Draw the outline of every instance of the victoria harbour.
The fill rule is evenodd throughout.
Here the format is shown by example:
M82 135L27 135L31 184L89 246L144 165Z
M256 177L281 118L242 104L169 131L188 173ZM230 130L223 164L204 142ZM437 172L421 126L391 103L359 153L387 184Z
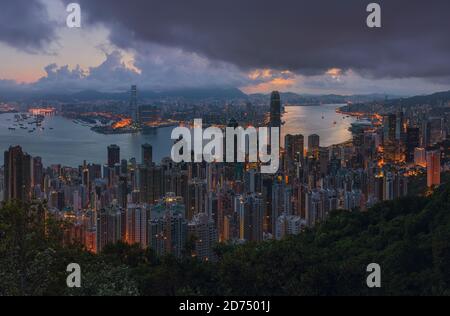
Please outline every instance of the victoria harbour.
M156 129L150 133L128 134L113 134L107 135L94 132L89 127L78 124L69 119L59 116L46 116L40 129L32 132L28 129L17 128L13 130L9 129L13 124L15 114L9 113L0 115L0 151L6 151L10 145L19 145L26 149L31 155L42 157L46 165L59 164L72 167L80 166L84 162L80 158L80 151L88 162L100 164L105 163L107 156L106 147L112 144L118 145L121 150L121 155L124 159L139 158L141 154L141 145L147 143L153 145L155 161L159 161L163 158L169 156L172 145L171 134L173 128L169 127ZM288 134L302 134L306 136L313 134L319 135L323 147L344 142L351 138L351 132L347 130L355 119L335 112L340 105L331 104L319 106L286 106L283 118L285 123L282 129L282 138ZM3 163L3 155L0 162Z

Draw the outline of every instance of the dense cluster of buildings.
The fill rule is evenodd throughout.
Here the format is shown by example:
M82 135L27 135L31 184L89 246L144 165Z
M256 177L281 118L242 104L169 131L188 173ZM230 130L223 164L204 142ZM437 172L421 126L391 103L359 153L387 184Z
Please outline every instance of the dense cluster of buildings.
M448 141L444 121L410 117L400 113L366 121L359 121L352 126L353 141L321 148L319 135L286 135L281 156L280 170L275 174L260 174L258 163L174 163L169 157L158 163L153 162L153 147L144 143L140 159L122 159L119 146L112 145L107 148L107 161L105 165L87 164L74 169L57 164L45 168L40 157L32 157L24 152L21 147L11 147L5 153L4 167L0 172L0 201L16 200L27 201L32 199L46 201L49 211L73 223L67 233L69 240L80 242L92 252L99 252L108 244L120 241L152 248L159 255L172 254L178 257L186 255L197 257L202 260L215 260L214 248L217 242L261 242L268 239L280 239L301 233L306 227L311 227L325 220L333 210L364 210L378 202L395 199L408 194L408 183L411 176L426 169L429 187L439 185L444 155L441 146ZM282 128L280 93L273 92L271 101L269 126Z

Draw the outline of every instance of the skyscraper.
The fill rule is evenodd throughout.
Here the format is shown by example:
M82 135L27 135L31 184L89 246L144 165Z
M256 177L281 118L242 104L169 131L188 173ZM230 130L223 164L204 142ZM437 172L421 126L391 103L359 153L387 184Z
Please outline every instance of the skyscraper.
M252 194L247 196L235 196L235 210L239 216L239 235L241 240L246 241L250 241L261 242L263 239L264 211L264 204L261 194Z
M31 170L31 156L23 152L20 146L10 147L8 151L5 152L4 159L4 200L9 201L13 200L26 201L30 200L31 196L31 183L32 179Z
M199 213L194 216L192 220L188 224L188 239L193 240L194 244L193 255L200 260L204 261L215 260L214 246L218 241L218 235L213 220L205 213Z
M423 148L415 148L414 153L414 161L415 165L423 167L426 167L427 162L426 161L426 150Z
M138 110L137 91L137 87L136 85L132 85L131 87L130 100L130 105L131 115L132 119L135 124L139 122L138 114Z
M97 242L96 247L97 251L102 251L105 246L109 244L114 244L122 239L122 218L120 210L115 204L107 208L99 210L96 214L96 222Z
M151 145L149 144L146 144L142 145L142 164L149 166L153 163L153 149Z
M40 157L34 157L33 160L33 166L32 175L33 173L32 180L32 186L42 186L43 182L43 169L42 158Z
M314 157L318 157L318 155L320 144L320 136L316 134L313 134L308 137L308 151L309 155L313 155Z
M271 95L270 108L270 127L281 127L281 99L280 94L278 91L274 91Z
M394 114L390 114L385 116L383 122L384 132L384 138L383 142L384 146L384 161L390 163L395 162L396 158L396 153L398 149L396 138L397 120L397 116Z
M187 222L185 218L185 207L182 203L182 198L177 196L173 193L169 193L156 204L151 207L151 212L150 219L148 222L148 238L149 246L154 250L156 254L161 256L167 254L172 254L177 257L181 257L186 246L187 232Z
M427 183L428 187L439 186L441 183L440 175L441 173L441 154L439 150L435 150L433 151L427 152Z
M384 143L391 142L391 143L395 142L396 138L397 130L397 116L394 114L391 114L384 116L383 124L384 128Z
M127 208L126 217L126 223L127 221L126 230L127 234L126 235L127 242L131 244L139 244L142 248L146 248L148 245L148 222L150 218L150 207L146 204L129 204Z
M110 167L111 168L120 163L120 147L116 145L112 145L108 146L108 167Z
M285 138L285 148L286 154L292 161L297 162L303 161L304 155L304 136L302 135L286 135Z
M420 129L411 127L407 129L407 139L406 143L407 151L407 160L408 162L412 162L414 161L414 157L415 149L419 147L420 145Z

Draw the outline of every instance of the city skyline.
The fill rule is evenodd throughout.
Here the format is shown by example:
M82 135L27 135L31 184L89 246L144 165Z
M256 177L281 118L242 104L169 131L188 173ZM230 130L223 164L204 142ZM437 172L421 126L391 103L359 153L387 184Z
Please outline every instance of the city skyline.
M349 105L338 110L349 115L365 116L365 120L355 121L351 126L351 140L323 147L319 135L285 134L284 148L280 148L279 160L283 162L274 173L264 174L262 162L250 161L249 156L243 161L174 161L168 157L158 161L153 160L154 150L152 144L142 143L139 161L134 157L122 157L120 146L112 144L105 148L107 155L103 164L89 164L84 156L84 163L75 169L62 164L46 166L41 157L31 157L21 146L11 146L4 154L4 164L0 174L2 184L0 197L4 202L37 200L46 203L50 213L73 221L69 233L90 252L99 253L110 243L123 242L139 245L143 248L152 247L159 256L170 253L180 257L184 251L182 245L191 237L200 239L192 249L192 255L206 261L216 260L214 249L217 242L262 242L274 239L281 240L290 235L300 235L307 227L312 228L324 221L336 210L367 210L381 202L395 200L409 195L411 182L417 182L421 175L426 178L426 188L430 193L441 185L441 174L449 172L449 117L439 118L428 114L441 108L416 108L382 114L368 112L355 114ZM270 96L266 125L282 129L282 102L279 92L275 91ZM132 110L136 110L136 86L132 86L130 95ZM231 118L226 128L239 128L238 122ZM71 229L81 230L82 234L78 235ZM23 116L15 114L16 120L20 121Z
M435 0L432 5L421 0L336 1L324 0L130 0L0 0L0 277L0 296L180 296L188 299L174 308L206 310L268 310L277 296L302 296L449 295L450 285L448 262L450 255L450 89L449 0ZM250 297L249 301L231 301L228 309L217 296ZM206 303L189 302L194 295Z

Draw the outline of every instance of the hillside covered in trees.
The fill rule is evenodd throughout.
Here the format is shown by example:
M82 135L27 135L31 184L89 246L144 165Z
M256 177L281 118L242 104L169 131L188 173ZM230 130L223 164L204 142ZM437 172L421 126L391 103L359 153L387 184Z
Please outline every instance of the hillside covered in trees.
M110 246L100 255L91 254L76 246L62 246L62 223L43 217L44 208L40 205L4 205L0 211L0 295L233 295L237 296L256 295L450 295L450 185L441 187L432 197L410 197L400 200L379 204L365 213L340 211L333 214L328 221L301 235L284 240L238 246L224 245L216 247L220 260L216 263L203 263L189 257L179 260L172 257L156 258L151 250L142 250L135 246L120 244ZM66 285L68 263L79 263L82 269L82 288L69 290ZM382 270L382 287L378 289L369 289L366 284L367 273L366 268L369 263L378 263Z

